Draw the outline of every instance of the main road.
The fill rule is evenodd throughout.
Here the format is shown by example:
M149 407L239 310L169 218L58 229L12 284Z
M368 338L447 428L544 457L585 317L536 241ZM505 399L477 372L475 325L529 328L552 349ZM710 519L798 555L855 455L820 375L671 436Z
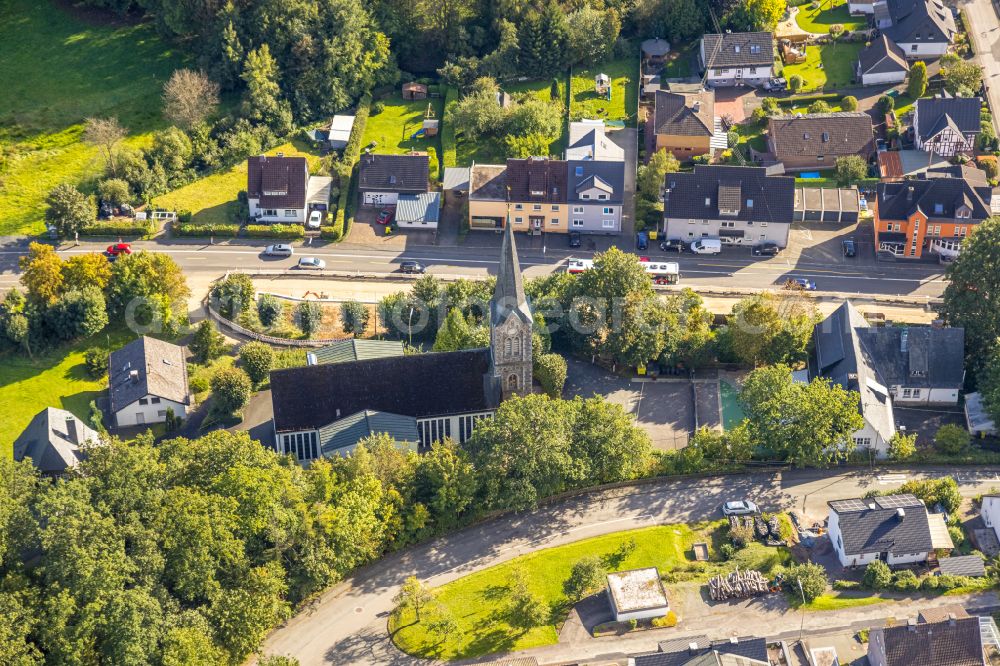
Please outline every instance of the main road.
M871 489L890 490L909 479L955 475L964 496L970 497L1000 485L1000 468L947 469L931 468L921 470L867 470L839 473L817 470L804 470L697 478L667 479L618 489L586 493L554 502L529 513L506 515L387 557L359 570L347 580L327 591L305 610L271 634L262 653L292 655L303 665L409 663L413 661L390 646L385 625L400 583L411 575L434 587L532 551L612 532L655 525L697 521L718 516L722 501L745 497L754 500L765 510L792 509L809 524L826 516L827 500L860 496Z

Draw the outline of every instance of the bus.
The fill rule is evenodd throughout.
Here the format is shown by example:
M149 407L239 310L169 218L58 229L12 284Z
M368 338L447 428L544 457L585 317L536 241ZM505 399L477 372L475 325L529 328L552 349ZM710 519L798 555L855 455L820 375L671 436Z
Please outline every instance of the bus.
M644 258L638 262L651 278L654 283L662 285L669 284L678 284L680 276L678 262L653 261ZM593 261L588 259L569 258L566 269L568 273L573 274L582 273L593 268Z
M566 271L571 274L577 274L585 272L593 267L593 261L588 259L582 259L570 258L568 261Z

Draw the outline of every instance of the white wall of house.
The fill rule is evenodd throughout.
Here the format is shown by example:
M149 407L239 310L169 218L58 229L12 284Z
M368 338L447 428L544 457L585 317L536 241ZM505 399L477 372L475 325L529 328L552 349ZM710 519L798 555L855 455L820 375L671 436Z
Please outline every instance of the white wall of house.
M708 72L707 81L708 85L719 87L733 86L741 82L750 85L761 85L772 76L773 67L761 66L759 67L725 68L711 68Z
M865 73L861 74L861 79L864 86L884 85L891 84L900 83L905 80L907 74L904 70L899 72L877 73Z
M992 496L987 496L982 499L981 515L986 526L993 529L1000 539L1000 497Z
M842 536L839 526L839 516L834 510L830 508L828 519L828 536L842 566L847 567L865 566L879 558L880 553L876 552L853 555L845 555ZM890 566L894 566L922 562L927 559L928 552L908 554L887 554L886 561Z
M920 59L926 57L939 57L948 52L949 43L945 42L912 42L902 43L898 43L898 45L905 55L907 59Z
M888 442L871 424L866 418L865 424L863 428L853 433L852 438L855 444L858 449L871 448L875 450L876 458L883 459L888 456Z
M396 205L398 198L398 192L363 192L363 205L370 206Z
M923 553L905 554L889 554L886 561L891 566L897 566L922 562L926 560L928 556L928 552L921 552Z
M621 232L621 205L602 202L589 202L585 203L576 201L569 204L569 232L615 235Z
M974 149L975 135L965 136L948 127L931 137L915 137L917 148L927 151L933 151L942 156L949 157L961 152L970 152Z
M650 619L665 616L669 611L669 606L667 605L637 611L627 612L619 612L612 594L608 590L606 592L613 614L617 622L626 622L635 619L635 620Z
M959 396L959 388L914 388L897 385L893 387L893 403L902 406L927 405L947 405L952 406L957 405Z
M151 395L148 395L115 412L115 423L120 427L125 427L138 425L165 422L167 409L172 408L175 416L185 419L187 412L187 406L183 404Z
M874 14L874 2L865 2L848 2L849 14Z
M736 220L708 219L667 218L665 224L665 233L668 238L679 238L688 241L703 237L721 237L720 231L724 229L728 231L743 230L743 238L732 239L722 238L723 243L742 245L754 245L766 241L775 243L782 248L787 247L790 223L776 222L751 222Z
M409 221L396 218L395 221L396 225L401 228L436 230L438 227L438 222L432 221Z
M268 209L261 207L259 199L251 198L247 200L250 216L262 222L294 224L304 224L306 217L306 213L305 209L296 208L292 209Z

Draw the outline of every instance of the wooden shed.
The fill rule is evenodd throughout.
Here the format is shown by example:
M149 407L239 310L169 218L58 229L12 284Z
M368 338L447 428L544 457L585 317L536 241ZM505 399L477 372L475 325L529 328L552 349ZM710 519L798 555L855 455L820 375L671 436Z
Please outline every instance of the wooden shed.
M417 100L426 99L428 95L428 89L426 85L414 82L403 83L401 93L404 100Z

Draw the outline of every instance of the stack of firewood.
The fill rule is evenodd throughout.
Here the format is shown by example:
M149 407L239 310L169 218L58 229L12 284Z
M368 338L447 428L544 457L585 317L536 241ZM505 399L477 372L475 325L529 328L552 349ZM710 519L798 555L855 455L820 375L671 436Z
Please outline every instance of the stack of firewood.
M767 578L757 570L745 570L741 571L737 569L726 575L719 575L710 579L709 584L711 599L717 601L735 598L744 598L768 592L770 587Z

